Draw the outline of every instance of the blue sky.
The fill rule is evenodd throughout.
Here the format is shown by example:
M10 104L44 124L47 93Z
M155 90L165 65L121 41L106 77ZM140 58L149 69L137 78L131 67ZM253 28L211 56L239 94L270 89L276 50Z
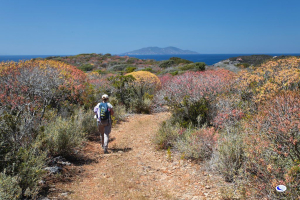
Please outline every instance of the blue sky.
M170 46L191 50L206 54L215 53L300 53L300 17L299 10L300 0L247 0L149 0L113 0L109 1L95 0L59 0L0 0L0 55L69 55L83 53L108 53L117 54L151 46L165 47Z

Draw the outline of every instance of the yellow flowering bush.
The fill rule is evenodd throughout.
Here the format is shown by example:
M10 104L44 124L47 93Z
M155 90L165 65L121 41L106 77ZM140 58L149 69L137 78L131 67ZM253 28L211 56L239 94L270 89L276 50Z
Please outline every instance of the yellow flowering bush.
M150 72L146 71L139 71L135 72L132 72L125 75L131 75L136 79L135 82L142 83L140 82L144 82L146 83L155 85L156 87L160 87L161 85L159 78L154 74Z
M298 90L300 82L300 58L294 57L284 59L276 60L272 60L264 64L260 67L251 72L244 70L239 73L238 84L237 84L239 88L247 98L251 97L255 103L262 103L267 100L275 96L278 92L286 90Z

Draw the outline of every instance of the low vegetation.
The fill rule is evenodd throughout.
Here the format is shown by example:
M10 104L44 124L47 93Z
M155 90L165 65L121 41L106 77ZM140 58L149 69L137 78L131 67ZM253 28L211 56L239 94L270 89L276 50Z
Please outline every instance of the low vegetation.
M278 199L282 198L295 199L300 196L299 183L300 179L299 160L299 129L300 125L299 110L300 106L299 97L299 80L300 58L291 57L283 59L273 59L250 71L244 70L235 75L225 70L197 72L189 72L175 76L165 75L161 77L162 89L156 93L155 99L163 104L168 105L172 114L170 121L163 123L161 128L156 137L160 139L155 142L163 149L171 147L182 153L186 157L198 160L206 160L210 163L211 169L221 174L226 182L234 182L234 193L228 193L222 190L224 198L259 199ZM277 185L285 185L288 189L284 193L280 193L275 190Z
M172 57L168 60L160 61L140 59L126 56L120 56L108 54L97 54L93 53L91 54L80 54L75 56L59 57L47 57L46 60L52 60L61 61L68 64L75 66L79 69L85 72L95 71L100 74L111 73L122 75L136 71L148 71L158 75L176 71L179 71L179 73L189 70L197 71L201 71L205 70L205 63L194 63L191 61L183 59L176 57Z
M248 65L252 65L256 66L266 62L267 61L273 58L272 56L266 55L253 55L249 56L242 56L229 58L230 61L238 61L242 64Z
M62 57L50 57L43 60L37 59L28 61L0 63L0 153L0 199L37 198L41 187L38 183L47 176L45 169L49 160L56 156L75 157L75 150L82 146L88 135L97 131L92 109L98 102L104 92L108 94L115 111L114 124L123 119L127 113L148 113L168 110L172 113L170 119L161 124L159 131L155 134L154 143L161 149L178 151L183 157L200 162L205 161L211 164L211 169L221 174L226 182L233 182L235 195L224 192L224 198L281 199L279 198L295 199L300 196L300 163L299 134L300 120L299 115L300 59L296 57L269 60L265 57L252 56L249 60L265 60L257 67L236 73L223 69L206 69L205 63L194 63L178 58L172 58L167 61L142 60L134 58L97 54L81 54L76 56ZM276 192L275 187L280 184L286 185L289 189L284 193ZM247 58L241 57L246 64Z

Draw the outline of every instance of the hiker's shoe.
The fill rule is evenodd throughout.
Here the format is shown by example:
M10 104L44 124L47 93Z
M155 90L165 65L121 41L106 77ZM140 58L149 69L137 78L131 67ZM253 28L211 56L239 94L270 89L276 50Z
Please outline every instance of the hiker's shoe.
M109 154L108 150L106 148L104 151L104 154Z

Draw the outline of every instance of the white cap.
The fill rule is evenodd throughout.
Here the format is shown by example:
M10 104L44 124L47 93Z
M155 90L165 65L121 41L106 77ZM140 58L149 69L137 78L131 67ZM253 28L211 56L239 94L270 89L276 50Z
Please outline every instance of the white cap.
M102 95L102 99L108 99L109 98L107 94L103 94L105 95Z

